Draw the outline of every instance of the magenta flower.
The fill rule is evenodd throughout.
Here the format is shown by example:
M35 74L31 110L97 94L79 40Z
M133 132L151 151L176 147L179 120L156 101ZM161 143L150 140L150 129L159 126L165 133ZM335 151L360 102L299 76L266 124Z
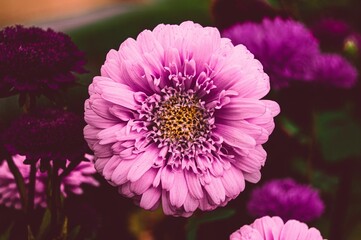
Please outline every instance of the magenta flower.
M95 168L112 184L118 186L120 193L135 200L144 209L155 209L160 203L166 215L189 216L198 208L202 210L211 210L224 205L239 194L245 188L245 180L253 183L258 182L261 176L260 170L267 156L261 145L266 142L274 127L273 117L279 113L279 105L273 101L259 100L269 92L269 78L263 71L262 66L243 45L233 46L229 39L221 38L217 28L203 27L192 22L185 22L179 25L159 25L152 31L146 30L139 34L136 40L130 38L122 43L118 51L110 50L101 71L101 76L96 76L89 88L90 97L85 103L85 119L88 124L84 130L85 137L95 154Z
M292 219L298 220L304 222L310 221L316 219L321 216L324 210L324 204L319 195L317 190L307 185L300 184L289 178L285 179L280 179L268 181L262 186L254 189L248 202L247 207L250 214L255 217L262 217L267 215L272 216L279 216L285 221Z
M246 225L242 227L238 230L230 235L230 240L266 240L270 239L275 240L323 240L323 239L318 229L313 228L309 228L305 223L300 222L296 220L290 220L284 223L281 218L277 217L272 217L267 216L257 219L250 225Z
M266 73L270 75L271 84L275 87L280 88L288 86L290 82L296 80L307 81L311 80L310 70L310 60L314 57L319 55L319 46L317 41L310 31L302 23L292 20L285 20L278 18L271 20L265 18L262 23L254 23L250 22L242 24L237 24L224 31L222 35L231 39L234 44L244 44L260 61L263 65Z
M94 186L98 186L100 183L91 176L96 172L92 163L83 161L78 164L79 165L63 178L60 186L62 195L65 197L70 193L77 194L83 194L82 185L84 183ZM13 207L17 209L21 208L20 194L19 195L15 180L5 160L1 166L0 164L0 204L3 204L8 207ZM45 208L47 205L46 196L47 178L47 174L37 171L36 176L34 200L34 207L41 207ZM13 156L13 160L23 177L26 184L29 184L30 166L23 164L25 157L18 155ZM85 158L89 160L93 160L93 156L86 154Z
M358 72L356 68L344 58L339 55L335 54L324 54L316 57L312 59L312 70L313 78L317 82L323 85L328 85L341 88L350 88L354 86L357 82Z

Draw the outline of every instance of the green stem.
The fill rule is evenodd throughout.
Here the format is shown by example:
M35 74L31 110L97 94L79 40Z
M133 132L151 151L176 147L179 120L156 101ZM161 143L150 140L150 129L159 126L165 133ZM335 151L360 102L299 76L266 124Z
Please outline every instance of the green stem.
M9 168L13 175L15 179L16 184L19 192L20 198L22 204L22 208L25 213L27 212L27 197L25 184L24 179L19 170L13 161L13 160L10 155L9 157L6 158Z
M36 163L31 163L30 168L31 166L29 179L28 194L28 206L27 213L29 217L29 221L30 220L30 216L32 213L34 206L35 185L36 181L36 173L37 169L36 167Z
M59 168L56 163L56 159L53 163L52 169L50 177L51 185L51 197L50 201L51 219L51 224L52 236L55 237L59 234L59 225L60 227L59 221L62 205L61 207L60 188L60 178L58 174L58 170Z

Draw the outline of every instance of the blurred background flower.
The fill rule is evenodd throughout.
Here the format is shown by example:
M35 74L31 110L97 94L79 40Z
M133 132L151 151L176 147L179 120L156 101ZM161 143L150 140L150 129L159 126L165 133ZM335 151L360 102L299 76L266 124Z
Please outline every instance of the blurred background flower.
M84 155L88 149L84 140L82 130L84 123L82 119L77 114L61 109L53 108L55 109L48 108L35 111L35 112L23 115L16 120L8 127L3 135L3 140L6 150L12 155L21 155L25 156L25 163L29 164L40 161L42 170L47 168L51 161L58 166L65 167L66 161L81 161Z
M247 204L247 208L250 214L255 217L272 216L278 216L285 221L292 219L298 220L304 222L308 222L319 218L324 211L324 204L319 195L318 191L310 186L297 183L292 179L287 178L285 179L281 179L271 180L256 188L252 191L250 198Z
M234 44L242 44L246 46L264 66L265 72L269 74L272 87L279 88L288 86L292 82L297 80L302 81L307 81L311 80L310 71L310 60L319 54L319 48L318 43L312 34L302 23L292 20L285 20L278 18L271 20L266 18L260 23L249 22L241 24L237 24L223 31L222 35L231 39Z
M88 184L94 186L99 186L99 182L92 177L96 172L91 161L94 157L90 155L85 155L85 157L89 161L82 161L67 175L61 180L61 192L63 197L66 197L69 193L76 194L83 194L82 184ZM21 203L20 198L15 180L8 166L7 162L4 162L0 167L0 203L8 207L13 207L17 209L21 209ZM36 176L34 200L34 206L45 208L47 207L47 188L48 182L47 173L43 173L38 169ZM29 184L30 170L30 166L23 164L25 157L20 155L15 155L12 159L18 168L27 186Z
M59 91L73 85L75 81L74 73L84 73L84 69L85 59L82 53L66 34L52 31L51 29L45 30L35 27L26 28L22 26L18 25L13 27L7 27L0 31L0 97L2 97L20 93L21 105L25 104L26 93L33 97L42 94L52 99Z

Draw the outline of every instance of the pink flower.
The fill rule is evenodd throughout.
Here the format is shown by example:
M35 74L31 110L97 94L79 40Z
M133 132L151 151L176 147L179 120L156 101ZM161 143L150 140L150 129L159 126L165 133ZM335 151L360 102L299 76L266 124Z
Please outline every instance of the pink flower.
M290 220L284 223L281 218L277 217L272 217L267 216L257 219L250 225L246 225L242 227L238 230L230 235L230 240L266 240L270 239L275 240L323 240L323 239L318 229L313 228L309 228L305 223L300 222L296 220Z
M86 183L97 187L100 183L91 176L96 172L91 162L82 161L81 163L66 176L62 179L61 186L61 193L66 197L68 193L81 194L83 192L81 184ZM10 170L6 161L5 160L1 166L0 164L0 204L3 204L8 207L13 207L17 209L21 209L20 195L19 195L15 180ZM36 176L34 200L34 207L46 207L47 204L46 197L47 173L43 173L37 170ZM16 155L12 157L15 164L24 178L25 184L29 184L30 166L23 164L26 156ZM93 156L86 154L85 157L90 160L92 160Z
M101 76L95 77L89 88L90 97L85 103L85 119L88 125L84 129L85 138L95 154L95 168L112 184L118 187L120 193L135 200L144 209L156 209L160 203L165 214L180 216L190 216L197 208L208 211L224 205L244 190L246 180L253 183L258 182L261 176L260 169L265 164L266 153L262 147L275 127L273 117L279 113L279 105L273 101L259 100L269 92L269 78L263 71L262 66L243 45L234 46L229 39L220 37L219 31L215 28L201 26L192 22L185 22L179 25L159 25L152 31L146 30L140 33L136 40L129 38L121 44L119 50L111 50L108 54L105 62L101 69Z

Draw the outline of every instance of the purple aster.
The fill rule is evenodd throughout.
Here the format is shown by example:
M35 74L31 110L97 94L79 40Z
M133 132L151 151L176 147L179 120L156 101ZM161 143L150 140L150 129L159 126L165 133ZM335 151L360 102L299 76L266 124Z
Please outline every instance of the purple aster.
M255 56L263 65L266 73L269 74L272 86L279 88L288 86L289 82L295 80L302 80L306 81L310 80L310 74L309 70L310 64L310 59L319 54L319 46L317 41L309 30L301 23L291 20L284 20L277 18L273 20L265 19L260 23L250 23L238 24L231 27L223 32L223 36L231 39L234 44L244 44Z
M93 186L97 186L100 184L92 176L96 171L92 163L90 162L93 158L93 156L86 154L84 157L89 161L82 161L67 175L62 178L60 186L60 191L65 198L69 193L78 194L83 194L82 184L88 184ZM21 208L20 198L14 177L9 168L5 160L1 166L0 164L0 203L8 207L13 207L17 209ZM47 183L47 174L37 171L36 174L35 186L34 203L34 207L41 207L45 208L47 205L46 195ZM22 164L26 157L18 155L13 156L14 162L24 179L26 186L29 184L30 172L30 166ZM70 164L69 160L66 164Z
M66 160L71 160L69 161L80 159L86 150L86 144L83 137L82 130L84 123L81 117L71 112L60 109L43 109L27 114L22 115L21 117L14 121L6 131L3 139L5 147L12 156L17 154L26 156L26 160L25 163L30 163L38 161L39 159L46 164L50 159L55 160L59 160L64 165Z
M89 88L90 97L85 103L85 119L88 125L84 129L85 138L95 154L95 167L107 180L118 187L120 193L135 200L144 209L154 209L161 204L166 215L190 216L197 208L208 211L227 204L230 200L236 198L245 186L245 180L253 183L258 182L261 176L260 169L265 164L266 153L262 146L267 140L274 128L274 118L279 112L279 104L268 100L261 100L269 91L269 80L260 63L243 45L234 46L228 38L221 38L219 31L215 28L201 26L190 21L177 25L159 25L152 31L146 30L140 33L136 39L129 38L121 44L119 50L110 50L101 71L101 76L95 77Z
M20 25L12 27L7 27L0 31L0 97L6 96L19 93L21 94L30 93L34 95L44 94L50 96L59 89L63 89L74 84L75 80L74 73L84 73L83 65L85 63L83 54L71 40L69 36L59 32L55 32L50 29L45 30L35 27L26 28Z
M238 230L231 234L229 239L232 240L323 240L320 231L313 227L309 228L306 224L293 219L285 222L277 216L273 217L266 216L255 220L252 224L243 226Z
M250 214L255 217L260 217L268 215L281 217L285 221L292 219L307 222L320 217L324 210L324 205L317 190L307 185L298 184L293 179L286 179L272 180L267 182L262 186L254 189L248 202L247 207Z
M344 21L330 18L325 18L315 23L312 27L312 31L316 38L320 41L321 45L322 45L328 48L335 48L342 49L345 39L352 31L351 27L345 22Z
M342 88L351 88L356 84L357 80L358 73L356 68L345 59L339 55L335 54L322 54L312 60L312 71L313 77L312 77L315 81L320 83L324 85L329 85Z

